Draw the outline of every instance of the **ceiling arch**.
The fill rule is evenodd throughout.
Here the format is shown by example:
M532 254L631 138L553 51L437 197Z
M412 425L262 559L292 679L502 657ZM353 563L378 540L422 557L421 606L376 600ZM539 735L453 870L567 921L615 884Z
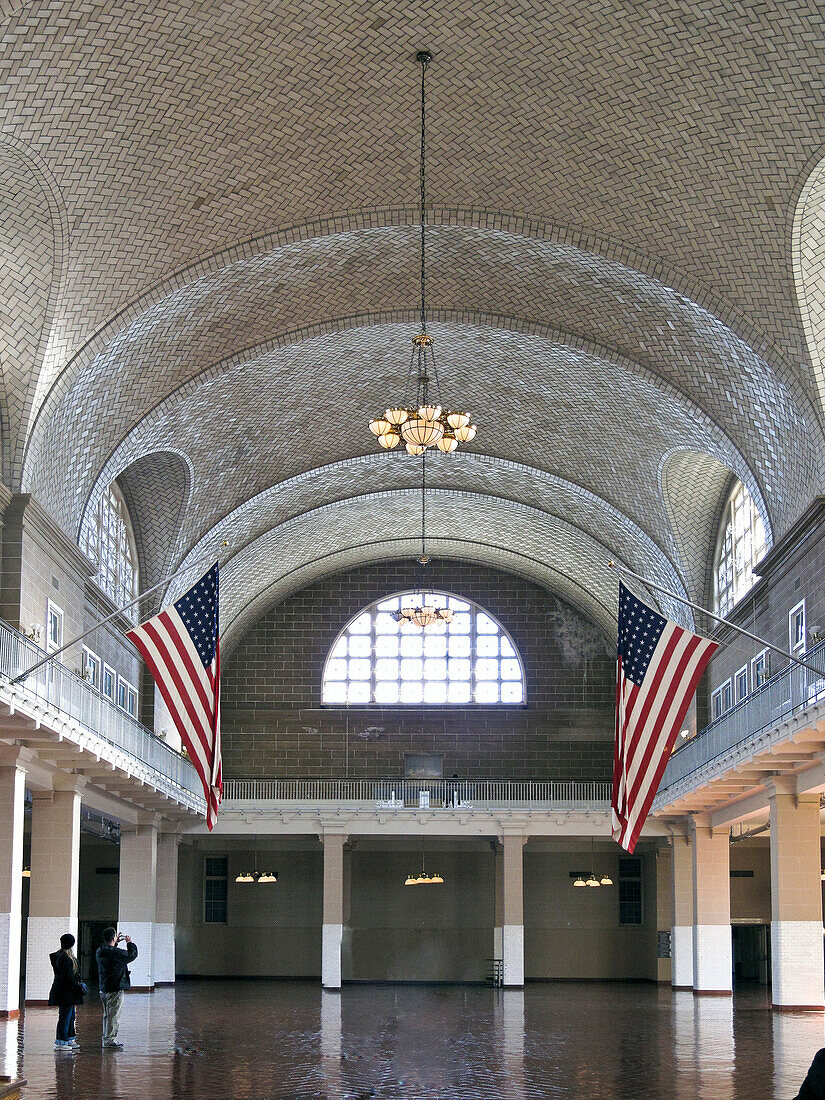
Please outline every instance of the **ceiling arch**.
M329 572L395 557L415 556L420 550L420 495L416 490L407 489L349 498L302 513L257 537L228 559L222 570L221 611L223 630L230 646L260 614L292 592ZM615 635L617 575L607 564L612 552L589 533L560 518L508 500L453 490L434 490L430 531L435 556L476 561L528 576L578 607L610 637ZM690 612L675 600L655 595L649 597L677 621L691 623ZM168 595L171 600L184 590L190 578L183 576L173 584ZM474 534L466 528L468 516L472 518Z
M804 181L794 212L792 250L797 299L806 337L821 409L825 411L825 154L820 150L810 171Z

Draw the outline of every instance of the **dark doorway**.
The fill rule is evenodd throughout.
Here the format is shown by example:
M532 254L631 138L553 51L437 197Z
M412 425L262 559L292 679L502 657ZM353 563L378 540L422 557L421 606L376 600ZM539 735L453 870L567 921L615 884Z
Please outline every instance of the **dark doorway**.
M734 925L732 929L734 972L734 977L737 982L752 982L763 985L770 984L770 947L769 924L748 924L746 925Z

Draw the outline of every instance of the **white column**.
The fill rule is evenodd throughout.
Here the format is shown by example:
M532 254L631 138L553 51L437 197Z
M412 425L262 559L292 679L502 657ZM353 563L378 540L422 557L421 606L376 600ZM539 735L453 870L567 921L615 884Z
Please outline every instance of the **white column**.
M823 927L822 918L819 793L798 795L792 777L778 776L767 782L770 808L771 898L772 911L771 939L772 1000L774 1007L781 1010L796 1009L825 1010L825 971L823 965Z
M337 990L341 988L341 962L343 931L344 897L344 844L347 838L345 834L325 831L323 836L323 909L322 946L322 984L325 989Z
M704 815L695 815L692 819L693 841L694 921L693 985L695 995L730 995L732 991L732 940L730 920L730 889L729 828L713 829Z
M34 792L32 808L30 900L27 930L26 1002L46 1002L54 978L48 954L59 949L59 937L65 933L78 934L78 905L81 797L77 790Z
M157 840L156 908L152 942L153 946L152 972L155 985L175 983L175 929L177 916L178 858L179 836L173 833L160 833Z
M693 937L694 904L693 887L693 850L692 835L684 836L674 836L672 843L672 868L673 920L671 940L671 984L675 990L693 990L693 956L694 952Z
M504 913L503 936L503 952L504 986L520 988L524 985L524 936L523 913L523 848L526 838L521 834L504 834L503 841L503 907Z
M504 882L503 849L497 842L492 842L496 844L494 851L494 864L495 886L493 945L493 959L503 960L504 893Z
M22 889L25 771L19 766L0 766L0 1019L19 1016L20 950L22 927Z
M155 825L141 825L121 829L120 851L119 914L118 931L130 936L138 948L138 957L130 966L132 989L145 991L152 990L154 983L153 962L156 898L158 834Z

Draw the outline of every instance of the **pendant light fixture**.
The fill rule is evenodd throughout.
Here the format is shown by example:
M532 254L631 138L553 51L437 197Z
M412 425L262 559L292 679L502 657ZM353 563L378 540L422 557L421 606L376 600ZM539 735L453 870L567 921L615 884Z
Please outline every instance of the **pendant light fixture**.
M404 886L443 884L444 880L439 874L431 875L427 875L424 868L424 854L422 849L422 867L420 875L408 875Z
M258 866L258 839L256 835L254 849L254 870L250 871L243 871L239 872L235 879L235 883L276 883L278 880L278 872L266 871L259 871Z
M426 453L422 453L421 514L421 553L417 560L421 568L421 580L417 605L405 607L390 613L397 622L409 622L423 629L435 623L450 622L454 613L452 609L436 606L434 594L425 582L425 571L430 559L426 552Z
M420 169L419 173L420 195L420 330L413 338L413 348L409 377L416 371L415 402L388 408L369 423L370 431L376 436L381 447L391 450L403 442L408 453L417 456L434 446L446 454L456 450L460 444L469 442L475 437L477 429L468 413L446 409L441 401L439 380L433 349L433 339L427 329L426 280L426 233L427 223L426 200L426 71L433 57L427 50L417 53L417 61L421 66L420 129ZM438 400L433 400L431 389L433 383Z
M578 873L572 884L576 888L588 887L591 888L598 888L604 886L613 886L613 880L606 871L597 877L592 868L586 878L583 873ZM591 869L595 864L595 844L593 836L591 839Z

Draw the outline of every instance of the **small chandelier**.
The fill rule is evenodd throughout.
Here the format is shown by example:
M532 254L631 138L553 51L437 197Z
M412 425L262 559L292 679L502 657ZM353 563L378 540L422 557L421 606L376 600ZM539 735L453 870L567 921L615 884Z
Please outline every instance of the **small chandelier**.
M404 607L391 613L396 622L410 622L423 630L430 625L441 622L448 623L452 620L454 612L449 608L436 606L433 592L424 583L424 571L430 559L426 552L425 540L426 530L425 526L426 518L425 506L426 498L426 452L421 454L422 468L421 501L421 553L417 560L421 567L422 577L419 594L419 601L416 606Z
M431 875L427 875L424 869L424 855L422 851L422 866L421 873L417 875L412 874L407 876L404 886L444 884L444 880L439 874Z
M250 871L240 871L235 879L235 883L276 883L278 880L278 872L266 871L262 871L258 870L258 841L255 837L254 870Z
M414 403L388 408L369 423L370 431L376 436L381 447L390 450L403 442L408 453L417 457L433 446L445 453L451 453L462 443L468 443L475 437L477 429L468 413L445 408L440 400L440 390L432 337L427 330L425 247L426 237L425 106L425 74L432 57L426 50L417 53L417 60L421 65L420 213L420 279L421 287L420 318L421 330L414 336L410 375L416 368L416 394ZM434 382L439 402L431 400L430 384Z
M613 881L609 874L606 872L598 876L591 870L586 877L583 872L576 873L572 886L578 888L586 887L591 888L598 888L604 886L613 886ZM591 836L591 867L595 862L594 840Z

